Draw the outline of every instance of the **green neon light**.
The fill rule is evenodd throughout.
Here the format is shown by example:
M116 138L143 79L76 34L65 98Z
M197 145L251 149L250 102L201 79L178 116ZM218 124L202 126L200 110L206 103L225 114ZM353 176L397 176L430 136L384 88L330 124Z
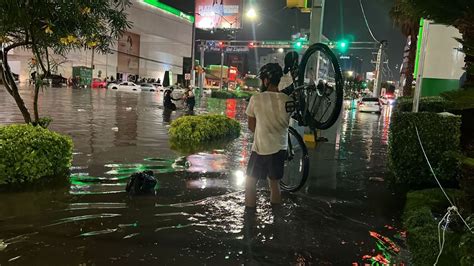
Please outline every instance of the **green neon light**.
M177 9L167 5L161 2L158 1L160 0L143 0L143 2L148 4L152 6L160 9L168 13L184 19L192 23L194 23L195 19L194 16L189 15Z
M419 33L418 32L417 48L415 61L414 74L414 80L416 80L418 75L419 65L420 62L419 62L421 54L421 50L423 33L424 27L423 29L424 20L422 17L420 20Z

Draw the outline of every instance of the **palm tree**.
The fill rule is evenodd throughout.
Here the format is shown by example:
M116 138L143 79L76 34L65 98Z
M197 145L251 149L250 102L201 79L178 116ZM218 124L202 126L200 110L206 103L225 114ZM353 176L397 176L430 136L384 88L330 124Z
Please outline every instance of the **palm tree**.
M405 74L406 81L403 90L403 96L412 96L412 84L414 79L413 72L414 72L418 38L419 24L420 17L415 14L411 5L409 1L405 0L395 0L394 4L390 11L390 15L394 23L400 28L402 33L405 37L410 38L409 52L408 57L408 62Z

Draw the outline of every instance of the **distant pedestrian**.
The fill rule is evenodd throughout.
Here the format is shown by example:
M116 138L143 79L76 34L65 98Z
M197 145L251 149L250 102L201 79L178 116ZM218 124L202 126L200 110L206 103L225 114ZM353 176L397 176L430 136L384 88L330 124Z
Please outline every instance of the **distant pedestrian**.
M247 210L253 210L256 206L256 186L259 179L268 179L271 193L270 199L272 204L281 204L281 198L280 181L283 177L284 173L284 164L287 153L288 139L288 131L290 118L290 114L286 111L286 103L292 99L284 93L279 92L278 86L283 75L283 71L279 64L275 63L265 64L260 70L259 75L262 82L262 93L252 96L249 102L246 113L248 117L248 127L254 134L254 140L252 148L252 152L248 163L245 193L245 205Z
M177 99L173 98L172 95L172 88L171 88L164 90L163 102L164 108L170 110L174 111L177 109L176 105L172 102L173 100L176 101L180 100L179 98Z
M189 114L190 113L194 112L195 102L196 104L195 97L195 96L192 90L193 89L187 88L185 92L184 97L185 102L188 109Z

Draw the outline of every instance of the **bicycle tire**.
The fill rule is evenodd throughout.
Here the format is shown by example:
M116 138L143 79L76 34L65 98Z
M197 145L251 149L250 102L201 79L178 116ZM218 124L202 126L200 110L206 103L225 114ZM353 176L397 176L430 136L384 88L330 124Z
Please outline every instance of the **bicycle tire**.
M326 121L319 121L314 118L312 114L307 117L303 118L307 120L306 124L312 128L320 129L324 130L330 128L337 120L342 108L343 102L343 97L344 81L340 67L336 56L327 45L321 43L317 43L310 46L303 56L301 63L299 67L298 80L298 86L303 86L305 80L306 68L309 60L314 53L319 52L324 53L330 60L333 67L334 72L335 76L335 89L336 97L335 101L334 108Z
M290 184L289 182L285 183L286 178L286 174L288 170L288 161L290 158L285 159L285 175L281 181L280 179L280 185L282 190L290 192L295 192L301 189L305 184L309 174L309 160L308 151L303 139L299 133L293 128L289 126L289 142L291 142L291 136L293 136L296 141L301 149L301 158L297 159L302 161L300 166L301 170L301 179L294 184ZM288 143L288 148L289 150L293 143Z

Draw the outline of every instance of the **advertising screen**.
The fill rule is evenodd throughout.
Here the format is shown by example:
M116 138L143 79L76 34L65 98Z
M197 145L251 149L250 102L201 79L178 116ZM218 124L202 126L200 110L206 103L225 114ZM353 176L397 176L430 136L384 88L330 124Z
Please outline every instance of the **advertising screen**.
M242 0L196 0L196 27L202 29L236 29L241 28L241 15L243 11L242 8Z

